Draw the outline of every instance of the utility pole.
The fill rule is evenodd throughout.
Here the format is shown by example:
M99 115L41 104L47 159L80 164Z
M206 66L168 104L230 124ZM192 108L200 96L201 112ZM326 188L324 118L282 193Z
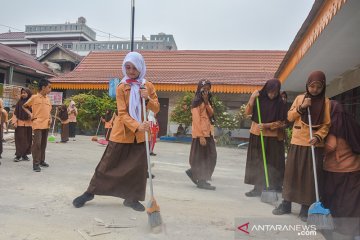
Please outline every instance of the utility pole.
M130 34L131 38L131 52L134 51L134 30L135 14L135 0L131 0L131 30Z

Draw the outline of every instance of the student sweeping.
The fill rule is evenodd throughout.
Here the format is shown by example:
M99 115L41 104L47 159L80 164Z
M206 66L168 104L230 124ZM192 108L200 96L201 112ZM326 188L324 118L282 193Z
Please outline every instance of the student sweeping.
M104 123L105 133L105 138L108 142L109 140L113 124L113 122L115 118L115 114L111 109L107 109L105 115L101 117L101 121Z
M245 110L246 115L252 115L252 124L250 130L250 136L246 164L245 176L244 183L252 185L255 187L250 191L244 194L248 197L253 197L260 196L265 187L265 178L260 132L261 130L264 137L264 144L267 164L269 183L269 189L281 191L283 180L285 164L285 159L284 136L282 133L286 118L286 105L282 99L280 94L281 84L278 79L272 79L267 81L263 88L259 91L254 91L250 98ZM259 124L259 119L256 102L256 98L259 98L261 124Z
M36 173L41 171L40 165L42 167L50 167L45 161L45 149L46 151L48 133L51 121L51 111L52 107L49 96L48 98L47 94L51 92L51 82L45 79L39 80L38 88L38 92L36 95L32 95L30 99L25 103L23 104L22 108L27 112L30 117L32 121L33 137L32 149L33 165L33 169ZM26 108L31 108L33 112L31 112Z
M216 165L217 155L214 139L211 133L211 121L215 115L212 107L211 94L211 82L207 80L200 80L191 106L192 120L192 141L189 159L189 161L191 168L186 171L186 173L191 180L200 188L208 190L215 190L215 186L213 186L207 181L211 180L212 174Z
M329 99L325 97L326 82L326 78L324 73L320 71L315 71L310 74L306 85L306 93L296 97L288 113L288 122L294 122L292 130L292 137L285 167L285 172L283 188L283 202L277 208L273 210L273 215L279 215L286 214L291 212L291 201L302 205L299 216L303 222L307 220L309 206L316 201L311 149L311 145L315 146L316 169L317 171L320 194L322 193L321 188L323 181L322 167L324 148L324 140L328 133L330 125L330 103ZM310 139L308 116L308 106L310 110L313 134L314 138Z
M360 147L360 124L348 113L344 110L341 104L335 101L331 101L331 126L325 143L324 174L324 197L323 202L326 208L330 209L332 215L336 226L335 231L351 236L360 236Z
M146 98L146 108L156 113L159 111L159 104L156 92L152 83L145 80L146 67L142 55L136 52L130 52L126 56L123 62L122 69L124 77L116 90L116 98L118 114L115 119L109 142L92 178L88 188L84 194L74 199L73 204L76 208L81 207L88 201L92 200L95 195L104 195L117 197L125 199L123 203L125 206L130 207L137 211L145 211L144 206L138 201L143 201L145 197L147 170L147 161L145 139L145 131L149 131L149 122L143 122L141 98ZM146 89L140 89L141 85L145 85Z
M72 100L71 100L68 108L69 126L69 138L72 138L74 142L75 141L76 131L77 120L78 110L77 110L75 102Z
M155 112L149 111L148 118L148 120L150 124L150 134L151 132L150 141L150 145L149 143L150 151L150 155L152 156L156 156L155 152L154 154L154 149L156 142L157 136L159 131L159 127L158 122L156 118L156 114L153 113Z
M23 104L29 100L32 95L31 89L22 88L20 98L15 107L15 110L12 119L12 123L15 128L15 144L16 150L15 155L14 162L18 162L22 160L28 161L30 160L27 155L31 154L32 136L32 126L30 117L26 111L22 108Z
M4 108L3 100L1 98L0 100L0 125L1 123L0 130L0 141L1 139L0 148L0 159L2 158L3 148L3 143L2 138L3 140L3 132L5 127L7 130L8 115L7 111Z
M68 112L67 108L65 104L62 104L58 109L58 118L60 119L61 125L61 143L65 143L69 141L69 119Z

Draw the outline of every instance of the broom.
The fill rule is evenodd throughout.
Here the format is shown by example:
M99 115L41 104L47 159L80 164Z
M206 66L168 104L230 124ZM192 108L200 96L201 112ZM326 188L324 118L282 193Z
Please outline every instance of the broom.
M153 229L162 225L162 219L160 213L160 208L156 201L154 197L153 188L152 177L149 177L150 185L150 194L151 198L147 206L148 220L151 229ZM146 150L148 166L148 170L149 176L152 176L149 149L149 145L148 132L145 132L145 138ZM145 100L146 99L142 98L142 104L144 121L147 121L146 108ZM146 87L142 84L141 89L143 89Z
M278 199L276 191L272 190L269 189L269 183L267 165L266 155L265 151L263 133L261 129L260 131L260 136L262 151L263 162L264 168L265 177L266 185L266 189L263 190L261 196L261 201L265 203L273 203L277 201ZM259 100L260 99L256 98L257 109L259 124L262 124L261 117Z
M56 108L54 120L52 128L52 132L51 136L48 137L48 141L51 142L55 142L56 138L55 139L54 132L55 124L57 116L57 111L58 109Z
M110 133L109 128L106 133L105 139L100 139L97 141L99 144L106 145L108 144L108 141L106 140L108 137L109 131Z
M315 225L317 230L332 230L334 229L334 225L332 217L329 209L324 208L319 198L318 185L316 166L315 154L315 150L313 145L311 145L311 149L313 168L315 186L316 202L311 205L308 211L308 215L307 224L310 225ZM308 117L309 125L310 139L313 139L312 124L310 111L310 107L308 107Z
M99 139L97 137L99 129L101 123L101 119L100 118L97 129L95 136L94 135L91 139L91 141L96 141Z

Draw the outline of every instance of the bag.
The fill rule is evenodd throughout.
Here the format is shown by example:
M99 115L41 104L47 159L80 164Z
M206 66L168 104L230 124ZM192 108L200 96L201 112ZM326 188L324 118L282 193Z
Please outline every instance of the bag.
M116 89L119 84L120 84L120 80L118 78L114 78L110 80L109 83L109 94L110 98L115 99L116 97Z

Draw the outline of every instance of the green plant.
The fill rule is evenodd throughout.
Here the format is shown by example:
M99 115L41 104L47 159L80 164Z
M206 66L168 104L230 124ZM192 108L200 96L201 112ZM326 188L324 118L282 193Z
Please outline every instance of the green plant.
M191 106L192 101L194 96L194 93L189 92L185 92L182 97L180 97L176 104L174 109L171 113L171 115L170 120L177 123L182 124L184 125L185 133L187 133L189 127L192 123Z
M107 109L116 110L116 102L112 99L105 93L99 96L94 95L91 91L87 93L82 93L72 96L63 102L68 106L71 100L75 101L78 112L77 120L79 129L86 132L93 132L95 131L101 115L103 115Z

